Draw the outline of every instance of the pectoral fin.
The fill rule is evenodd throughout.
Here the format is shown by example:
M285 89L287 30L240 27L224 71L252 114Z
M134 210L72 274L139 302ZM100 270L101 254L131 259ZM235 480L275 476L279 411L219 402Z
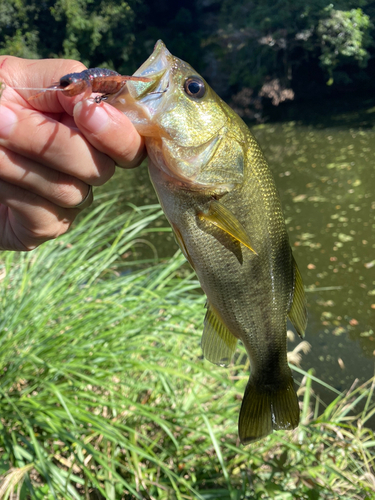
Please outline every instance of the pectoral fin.
M204 330L202 336L201 344L204 356L208 360L213 363L221 366L225 366L229 364L232 358L236 348L237 340L222 322L215 311L208 302L207 311L204 322Z
M253 253L257 254L251 245L250 240L243 226L242 225L231 211L218 201L212 200L210 203L209 209L207 213L202 212L198 214L199 217L215 225L230 235L252 251Z
M288 314L289 318L296 330L299 336L302 338L304 337L304 333L307 325L307 316L306 301L304 289L302 279L300 272L296 263L293 258L294 272L294 286L293 299L291 307Z

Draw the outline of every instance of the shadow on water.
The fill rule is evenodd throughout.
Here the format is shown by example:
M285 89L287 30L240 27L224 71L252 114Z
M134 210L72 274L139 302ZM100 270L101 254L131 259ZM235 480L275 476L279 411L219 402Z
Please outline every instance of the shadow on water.
M312 344L312 351L303 357L302 366L306 369L313 367L317 376L340 390L348 389L356 377L362 380L370 378L374 371L375 337L375 130L375 102L367 101L368 108L362 103L354 111L333 106L323 114L321 109L306 111L305 119L297 121L277 122L252 127L272 170L280 193L291 244L305 283L309 312L309 323L305 338ZM121 188L126 195L127 201L139 205L154 203L157 199L149 180L147 169L144 165L140 168L129 171L119 171L105 189ZM153 233L150 240L162 258L173 255L177 248L171 233ZM160 221L160 225L167 226L167 221ZM308 123L309 112L312 122ZM300 109L298 115L304 115Z
M351 94L346 96L334 97L328 99L316 99L305 101L289 101L282 103L277 107L272 106L265 109L265 113L273 123L295 121L303 125L308 125L323 129L327 128L347 126L350 127L373 128L375 121L375 99L371 94L363 95Z

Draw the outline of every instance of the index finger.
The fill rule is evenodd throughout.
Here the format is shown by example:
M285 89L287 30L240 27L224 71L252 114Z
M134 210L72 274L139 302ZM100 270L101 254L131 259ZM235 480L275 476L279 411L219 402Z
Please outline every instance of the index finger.
M1 98L5 101L10 100L17 102L30 109L35 109L42 112L57 113L65 112L72 116L74 106L78 101L82 99L82 96L77 96L73 98L65 96L59 91L47 91L32 101L26 100L32 95L36 93L28 90L13 90L13 88L21 87L34 88L47 88L54 83L59 81L62 76L70 73L83 71L85 67L82 63L73 60L53 59L32 60L19 58L11 56L0 56L0 81L5 83L6 87Z

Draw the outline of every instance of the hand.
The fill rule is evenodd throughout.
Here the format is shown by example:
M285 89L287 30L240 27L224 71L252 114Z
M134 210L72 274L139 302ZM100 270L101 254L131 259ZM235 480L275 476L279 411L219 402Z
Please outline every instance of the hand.
M77 214L92 202L91 186L103 185L113 175L116 164L125 168L136 167L145 156L143 141L125 115L106 103L97 104L89 100L82 101L82 96L68 97L59 92L49 91L30 101L26 99L35 92L11 89L14 87L27 87L46 88L66 74L86 69L81 63L69 60L28 60L7 56L0 56L0 82L5 83L6 87L0 99L0 249L13 250L31 250L47 240L54 238L67 231Z

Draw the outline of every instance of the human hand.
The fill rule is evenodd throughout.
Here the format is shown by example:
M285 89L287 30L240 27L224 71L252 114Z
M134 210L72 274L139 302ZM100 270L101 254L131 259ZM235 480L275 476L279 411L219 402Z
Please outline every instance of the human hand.
M125 168L136 167L145 155L143 141L125 115L106 103L97 104L89 100L82 101L82 95L72 98L65 96L60 92L49 91L28 102L30 91L15 90L11 87L46 88L66 74L84 70L84 66L77 61L53 59L47 60L29 60L6 56L0 56L0 82L5 83L6 87L0 99L0 249L13 250L31 250L45 241L56 237L66 232L79 212L92 202L91 186L103 185L113 175L116 164Z

